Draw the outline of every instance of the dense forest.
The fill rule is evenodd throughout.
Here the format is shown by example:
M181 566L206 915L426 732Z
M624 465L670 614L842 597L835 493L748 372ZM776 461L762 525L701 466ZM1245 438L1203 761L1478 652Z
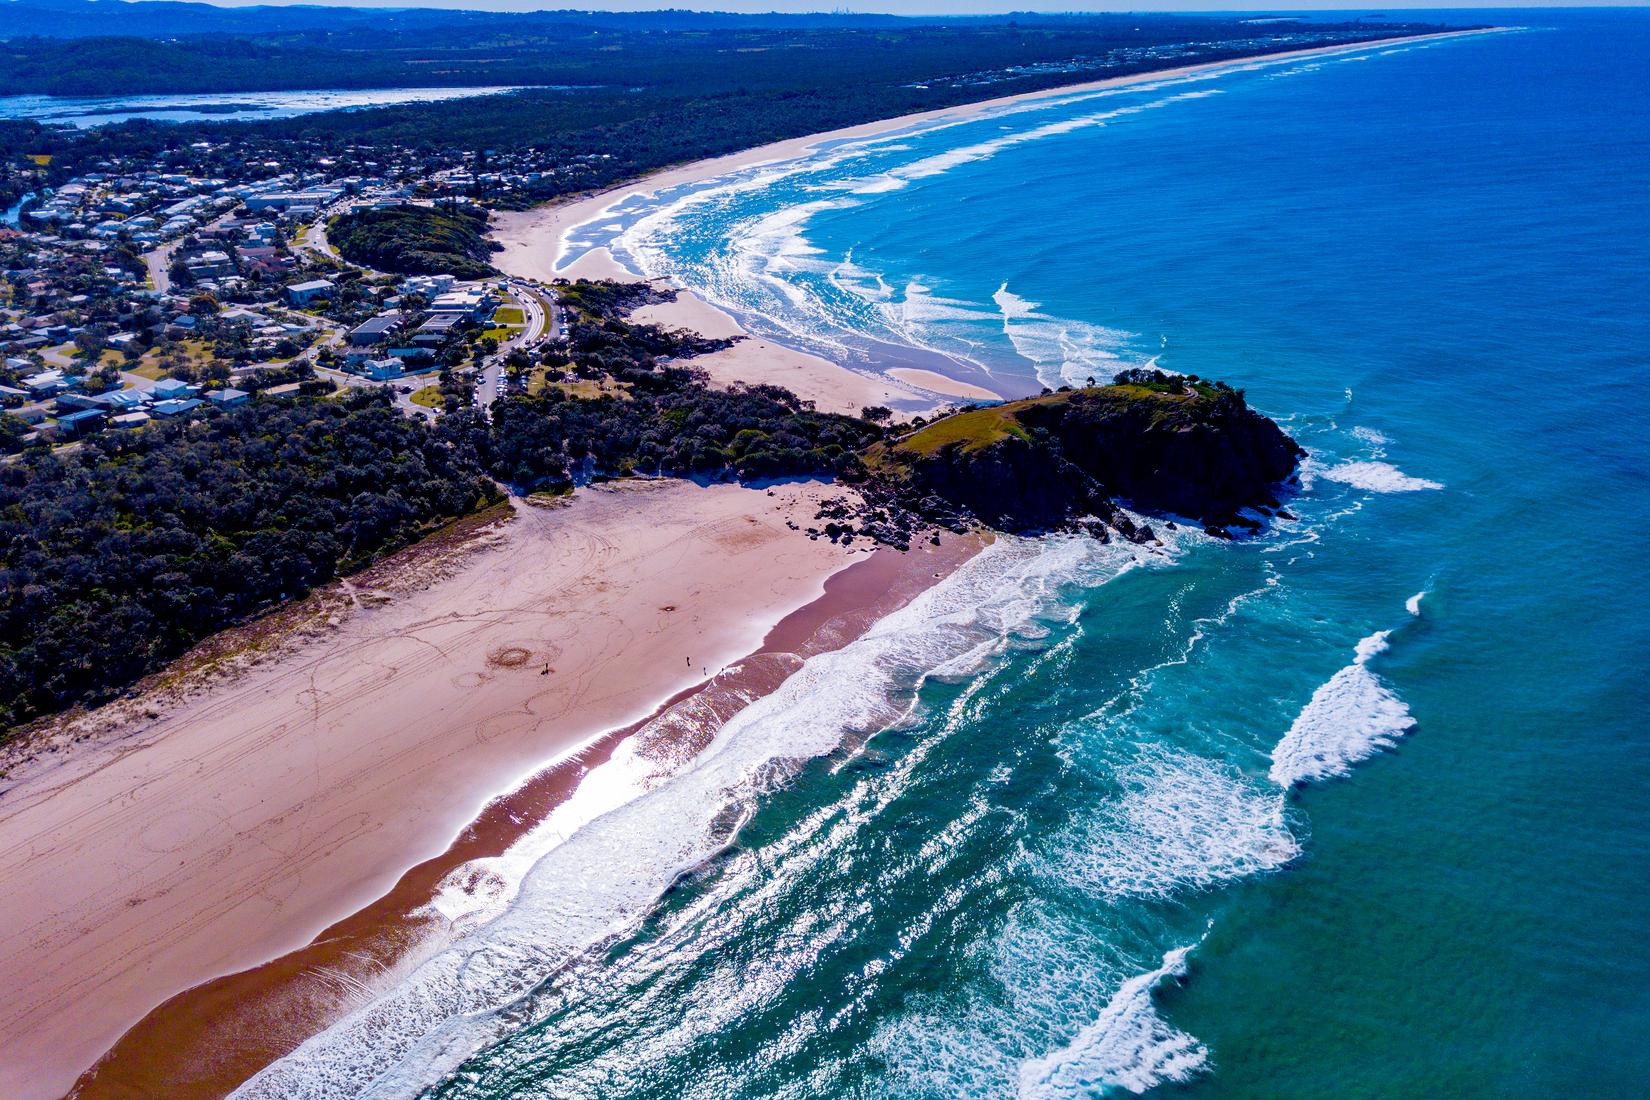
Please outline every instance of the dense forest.
M486 238L487 214L482 210L448 206L437 208L410 205L353 211L335 218L328 228L328 238L345 259L368 267L401 274L450 274L462 279L481 279L498 273L488 260L495 246Z
M194 421L157 423L142 432L96 435L74 453L31 452L0 469L0 728L79 702L103 700L173 658L207 635L417 538L435 526L499 498L470 456L394 409L386 392L358 392L342 400L263 400Z
M378 22L245 36L13 38L5 47L6 66L0 67L0 94L43 93L65 95L258 91L282 89L529 85L570 88L645 89L649 95L678 97L823 89L839 83L898 86L966 75L975 79L1033 77L1041 66L1073 63L1082 68L1104 68L1114 51L1171 46L1228 47L1239 52L1278 48L1278 41L1301 34L1346 39L1432 28L1377 22L1280 22L1259 26L1242 18L1149 14L1058 17L1026 15L1015 21L837 20L818 25L768 25L755 16L678 29L661 28L651 12L616 15L601 23L568 13L534 13L475 20L454 12L440 28L399 23L408 13L386 13Z
M512 367L536 379L536 392L502 398L487 412L456 405L433 425L398 413L387 389L356 390L330 398L260 398L240 409L206 411L199 420L158 422L139 432L96 435L71 452L32 448L0 468L0 730L70 705L110 698L213 632L289 599L503 497L497 481L523 492L562 492L594 479L638 475L750 480L807 475L839 476L866 488L865 525L827 523L824 535L866 534L902 547L921 523L964 524L971 515L1017 530L1097 515L1127 537L1150 538L1114 508L1112 497L1205 519L1219 535L1243 507L1276 506L1269 487L1289 474L1300 451L1275 425L1249 410L1240 391L1196 379L1141 372L1114 385L963 412L898 436L887 432L888 409L868 408L859 417L822 413L779 386L709 387L691 357L727 343L627 319L634 307L675 293L657 285L578 281L560 291L568 332Z
M674 296L674 291L643 284L582 280L562 288L560 295L568 332L565 340L551 344L543 353L549 364L573 367L581 378L599 377L614 383L614 391L593 397L550 383L538 394L497 401L481 453L493 475L522 489L567 486L579 477L637 474L745 479L848 472L858 467L857 451L880 438L882 430L868 420L820 412L776 386L739 386L730 391L709 388L686 360L729 343L625 319L637 305Z
M688 369L668 367L650 373L623 393L584 399L553 387L536 396L508 398L494 405L486 458L493 474L524 489L569 486L576 476L640 474L745 479L842 473L858 466L857 451L881 436L876 426L858 418L816 412L781 387L768 386L739 387L727 392L700 385Z

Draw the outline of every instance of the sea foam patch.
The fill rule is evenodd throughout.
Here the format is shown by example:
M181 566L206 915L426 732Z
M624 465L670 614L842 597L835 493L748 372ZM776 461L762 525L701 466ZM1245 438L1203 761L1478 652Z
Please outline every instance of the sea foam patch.
M1083 1028L1069 1044L1042 1057L1028 1060L1020 1066L1018 1094L1023 1100L1051 1100L1096 1096L1120 1089L1139 1094L1164 1083L1186 1081L1203 1070L1209 1057L1206 1047L1194 1037L1173 1027L1157 1013L1152 992L1166 979L1184 977L1193 944L1168 951L1158 968L1125 981L1097 1018Z
M1274 750L1270 779L1282 786L1347 775L1352 765L1390 746L1415 725L1406 703L1368 666L1372 659L1389 648L1390 631L1379 631L1362 639L1355 648L1355 659L1317 689Z
M1279 868L1297 857L1300 845L1284 821L1279 794L1247 780L1229 765L1178 752L1149 751L1118 774L1122 795L1087 822L1061 849L1056 858L1059 876L1111 902L1129 896L1168 896L1178 891L1199 889Z
M1444 489L1443 483L1411 476L1389 463L1377 460L1348 461L1318 472L1321 477L1368 491L1383 493L1398 493Z

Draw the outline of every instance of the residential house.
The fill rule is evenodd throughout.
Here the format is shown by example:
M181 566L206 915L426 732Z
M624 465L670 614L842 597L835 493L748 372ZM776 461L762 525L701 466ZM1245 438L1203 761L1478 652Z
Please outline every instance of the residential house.
M37 397L50 396L72 388L72 384L62 370L51 369L21 379L22 386L32 395Z
M250 397L249 393L233 388L223 388L225 389L208 391L203 395L205 399L220 407L232 407L246 404Z
M470 319L482 320L490 313L496 299L489 289L483 286L478 286L449 291L436 297L431 303L431 311L435 313L455 313Z
M104 425L108 413L102 409L84 409L56 417L59 431L76 438L99 431Z
M403 320L403 314L397 311L391 311L377 315L353 329L350 334L350 344L358 346L367 346L385 342L390 334Z
M465 321L464 315L454 313L440 313L431 315L416 331L412 338L414 344L437 346L447 341Z
M334 291L334 284L328 279L316 279L292 285L286 288L286 294L289 302L295 306L303 306L314 300L330 297Z
M197 387L178 379L168 377L158 380L148 392L149 397L156 401L179 400L189 398L197 391Z
M176 399L157 401L151 407L152 415L169 418L186 415L203 404L200 399Z
M88 399L97 406L113 412L121 412L133 410L146 403L148 395L135 389L118 389L93 396Z

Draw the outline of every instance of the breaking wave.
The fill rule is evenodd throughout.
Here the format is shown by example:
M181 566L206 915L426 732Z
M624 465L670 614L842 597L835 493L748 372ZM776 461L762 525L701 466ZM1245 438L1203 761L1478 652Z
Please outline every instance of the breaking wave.
M1064 594L1073 586L1091 587L1130 569L1168 562L1167 554L1070 536L1038 541L1003 539L843 649L810 658L773 693L754 702L725 725L696 760L651 790L586 821L537 859L514 888L495 887L488 894L509 899L490 919L469 929L398 984L246 1082L235 1096L297 1098L407 1095L440 1078L487 1044L531 1022L534 988L588 948L621 933L643 915L677 876L699 865L725 846L764 795L791 779L807 760L833 751L846 737L866 736L904 720L919 686L930 676L967 677L1010 647L1047 636L1049 623L1072 615Z
M1389 648L1390 629L1366 636L1356 646L1354 660L1317 689L1274 750L1269 775L1272 781L1284 787L1349 774L1352 765L1391 746L1416 725L1404 701L1369 667L1372 660ZM1406 600L1406 608L1412 616L1418 616L1424 591Z
M1441 483L1408 475L1387 462L1375 460L1363 460L1347 462L1319 471L1319 476L1364 490L1380 493L1398 493L1444 489Z
M1095 1096L1119 1088L1138 1094L1163 1083L1187 1081L1203 1070L1209 1057L1206 1047L1192 1036L1169 1025L1156 1011L1152 993L1164 980L1184 977L1194 944L1167 951L1159 968L1126 980L1101 1013L1066 1046L1043 1057L1025 1061L1020 1067L1018 1095L1026 1100Z

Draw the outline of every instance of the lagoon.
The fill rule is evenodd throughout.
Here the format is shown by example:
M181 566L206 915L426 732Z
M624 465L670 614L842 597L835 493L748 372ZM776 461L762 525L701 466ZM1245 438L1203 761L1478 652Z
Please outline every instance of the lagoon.
M518 91L510 85L448 88L342 89L80 97L41 95L0 96L0 118L24 119L85 129L139 119L176 122L195 121L260 121L334 110L352 110L419 102L433 102Z

